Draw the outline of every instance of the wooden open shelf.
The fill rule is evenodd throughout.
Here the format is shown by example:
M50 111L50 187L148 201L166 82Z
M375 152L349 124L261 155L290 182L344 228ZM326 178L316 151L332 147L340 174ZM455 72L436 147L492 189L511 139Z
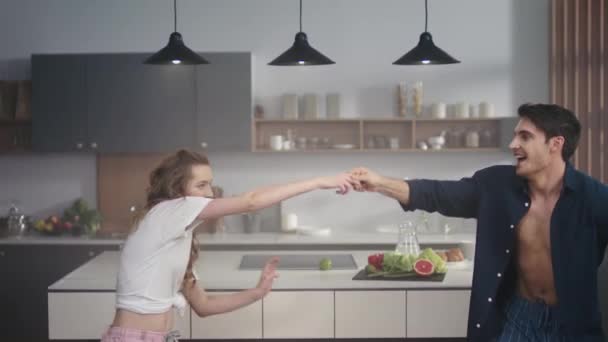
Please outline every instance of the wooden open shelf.
M31 104L32 84L30 80L0 80L0 98L2 98L0 109L0 153L26 152L31 150L32 125L31 114Z
M297 152L458 152L495 152L506 148L508 141L512 136L512 131L517 119L516 117L497 117L493 118L443 119L378 118L340 119L253 119L252 152L292 153ZM271 150L269 144L271 135L283 135L285 138L289 129L294 136L294 145L288 150ZM417 148L419 141L428 141L429 137L440 135L445 130L446 145L436 151L430 147L426 150ZM466 132L476 131L479 136L478 147L466 147ZM352 145L350 149L338 148L344 145Z
M14 120L0 119L0 153L13 152L23 152L31 150L31 120Z

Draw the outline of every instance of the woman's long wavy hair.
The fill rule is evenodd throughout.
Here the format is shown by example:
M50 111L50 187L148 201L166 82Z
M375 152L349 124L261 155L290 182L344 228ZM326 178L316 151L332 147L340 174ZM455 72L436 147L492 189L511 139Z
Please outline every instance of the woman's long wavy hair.
M147 212L157 204L167 200L184 197L187 185L192 176L192 167L198 165L210 165L209 160L204 156L198 153L186 150L180 150L175 153L167 157L151 172L149 180L149 186L147 190L147 196L146 205L135 219L138 223ZM193 271L194 264L198 257L199 252L196 238L196 234L193 234L190 255L184 278L184 284L194 284L196 281ZM132 226L136 227L137 223Z

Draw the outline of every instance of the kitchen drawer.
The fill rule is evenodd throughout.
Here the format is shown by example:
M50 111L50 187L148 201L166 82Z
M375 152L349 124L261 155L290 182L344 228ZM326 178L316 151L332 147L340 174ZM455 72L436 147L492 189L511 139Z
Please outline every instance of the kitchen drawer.
M205 318L198 317L194 311L192 311L192 339L262 339L262 301L257 301L245 307L228 313L204 317ZM209 295L222 295L229 294L229 292L214 292Z
M114 317L115 305L115 294L111 292L104 293L100 292L95 293L79 292L68 293L68 292L48 293L49 339L100 339L103 333L111 323Z
M336 291L335 296L335 338L402 338L406 337L406 291Z
M470 295L470 290L423 290L419 291L407 291L407 338L432 337L436 338L443 337L466 337Z
M48 295L48 309L49 329L48 333L49 339L100 339L102 335L112 322L114 317L115 309L115 292L50 292ZM184 316L175 315L174 325L176 329L180 331L181 338L187 339L190 338L190 308L186 308Z
M264 338L334 338L334 295L333 291L285 291L283 292L271 292L263 299L263 330Z

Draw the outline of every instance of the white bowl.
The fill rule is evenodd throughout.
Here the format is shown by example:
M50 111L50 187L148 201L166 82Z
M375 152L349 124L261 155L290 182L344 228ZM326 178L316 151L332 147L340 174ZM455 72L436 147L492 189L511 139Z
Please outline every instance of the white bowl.
M445 138L442 136L434 136L428 138L428 143L433 146L435 145L439 145L441 146L445 144Z

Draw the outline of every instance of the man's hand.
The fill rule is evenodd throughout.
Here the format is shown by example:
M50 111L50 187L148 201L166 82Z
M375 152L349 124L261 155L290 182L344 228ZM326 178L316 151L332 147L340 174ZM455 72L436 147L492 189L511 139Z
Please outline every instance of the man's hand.
M344 195L348 193L352 189L356 186L359 186L359 182L355 180L351 173L342 173L334 176L320 177L317 180L318 188L323 189L336 189L336 193Z
M409 184L403 180L382 176L368 169L361 167L351 170L350 173L352 176L353 180L357 182L353 186L355 191L364 192L376 192L397 200L406 206L409 202Z
M271 289L273 284L274 279L278 278L278 274L276 274L276 268L279 262L279 257L276 256L271 258L267 261L263 270L256 288L259 292L260 299L261 298L265 297Z
M383 179L383 177L376 173L368 169L361 167L353 169L350 173L355 181L358 181L359 184L355 184L354 189L357 191L361 192L365 191L370 192L377 192L380 185Z

